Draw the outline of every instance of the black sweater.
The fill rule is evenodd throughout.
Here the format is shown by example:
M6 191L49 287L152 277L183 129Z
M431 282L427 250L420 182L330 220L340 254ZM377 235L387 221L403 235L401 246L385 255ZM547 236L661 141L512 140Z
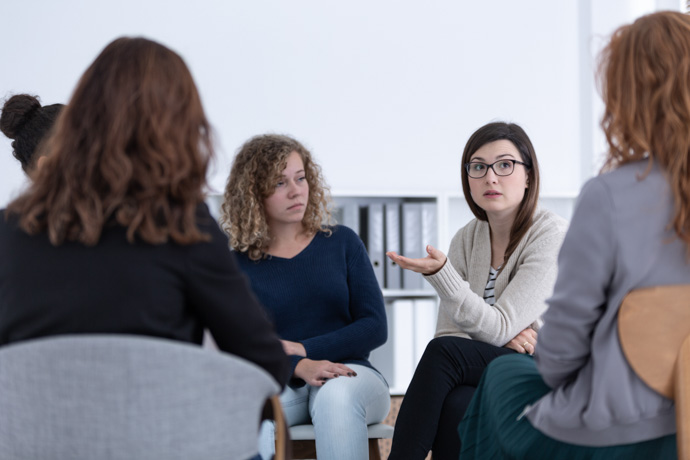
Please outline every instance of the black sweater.
M75 242L65 242L59 246L52 246L45 233L31 236L19 229L15 218L6 219L4 211L0 211L0 346L14 342L52 335L80 333L113 333L145 335L201 344L204 328L208 328L220 349L251 361L264 368L283 386L289 378L291 367L277 336L228 247L227 240L203 204L198 211L197 221L200 230L212 237L210 242L182 245L171 242L153 245L138 241L131 245L126 239L126 229L116 225L105 227L98 243L91 247Z

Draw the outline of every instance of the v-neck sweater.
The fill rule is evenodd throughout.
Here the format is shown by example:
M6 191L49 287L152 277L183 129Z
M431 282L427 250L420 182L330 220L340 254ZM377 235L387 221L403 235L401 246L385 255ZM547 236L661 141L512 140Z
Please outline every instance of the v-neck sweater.
M290 259L272 256L255 261L251 260L246 253L236 252L239 266L249 278L252 288L265 307L281 339L302 343L308 358L314 360L327 360L340 363L361 364L373 368L368 359L370 351L385 343L387 336L387 324L382 294L363 243L351 229L343 226L333 226L330 237L324 232L317 232L311 242L298 254ZM301 357L292 355L293 372Z

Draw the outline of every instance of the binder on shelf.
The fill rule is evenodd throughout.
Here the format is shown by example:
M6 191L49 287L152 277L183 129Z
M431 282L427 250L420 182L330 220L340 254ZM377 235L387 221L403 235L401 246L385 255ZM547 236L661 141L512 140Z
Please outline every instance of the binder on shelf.
M422 203L409 202L402 204L402 253L405 257L412 258L421 258L425 257L424 244L422 240L422 227L421 223L422 213ZM408 270L403 270L402 288L408 290L417 290L422 288L424 281L421 274Z
M437 226L437 204L434 202L425 202L421 204L421 235L422 246L421 250L424 258L426 256L426 246L430 245L438 249ZM430 284L425 281L422 276L422 282L420 288L426 290L431 290L433 289Z
M383 204L379 203L371 203L360 208L360 223L362 230L361 237L365 244L376 277L380 287L384 288L384 217Z
M335 216L337 222L351 229L361 236L360 221L360 212L358 203L354 202L346 202L337 208Z
M394 350L393 363L393 380L391 387L404 393L407 389L414 373L415 368L414 351L413 340L414 342L414 302L411 300L397 300L392 303L391 314L393 318L393 327L395 331L393 343Z
M401 236L400 203L390 203L384 204L384 217L385 235L384 246L385 252L393 251L399 254L401 253ZM385 278L385 288L398 290L402 288L402 280L403 272L402 268L384 254L384 262L385 268L384 272Z
M438 311L438 305L436 299L429 298L425 299L414 299L414 366L416 367L424 352L428 343L433 339L435 334Z

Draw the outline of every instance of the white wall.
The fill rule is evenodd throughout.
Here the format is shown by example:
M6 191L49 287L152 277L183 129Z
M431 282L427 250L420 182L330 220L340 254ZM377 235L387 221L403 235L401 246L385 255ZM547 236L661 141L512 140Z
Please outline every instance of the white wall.
M22 91L40 95L44 103L67 102L78 77L106 44L120 35L143 35L162 42L183 55L197 80L209 117L216 131L219 148L218 160L210 178L216 189L222 189L234 151L248 136L269 131L293 134L313 150L334 190L441 192L459 190L459 159L462 148L471 131L495 118L520 123L533 139L541 163L544 194L573 196L595 168L597 150L602 151L597 133L598 104L591 72L595 34L605 34L641 13L668 6L672 0L642 1L547 0L437 1L353 0L346 2L260 0L254 1L122 0L115 2L33 0L2 2L0 98ZM11 157L10 143L3 136L0 142L0 207L19 191L24 180L19 164Z

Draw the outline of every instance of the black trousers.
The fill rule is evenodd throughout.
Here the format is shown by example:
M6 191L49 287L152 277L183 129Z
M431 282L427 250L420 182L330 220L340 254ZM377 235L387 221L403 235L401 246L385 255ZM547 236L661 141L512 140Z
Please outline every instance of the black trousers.
M457 429L485 369L495 357L516 352L510 349L464 338L447 336L433 339L428 345L418 365L404 398L396 422L389 460L423 460L431 449L435 460L458 459L461 445Z

